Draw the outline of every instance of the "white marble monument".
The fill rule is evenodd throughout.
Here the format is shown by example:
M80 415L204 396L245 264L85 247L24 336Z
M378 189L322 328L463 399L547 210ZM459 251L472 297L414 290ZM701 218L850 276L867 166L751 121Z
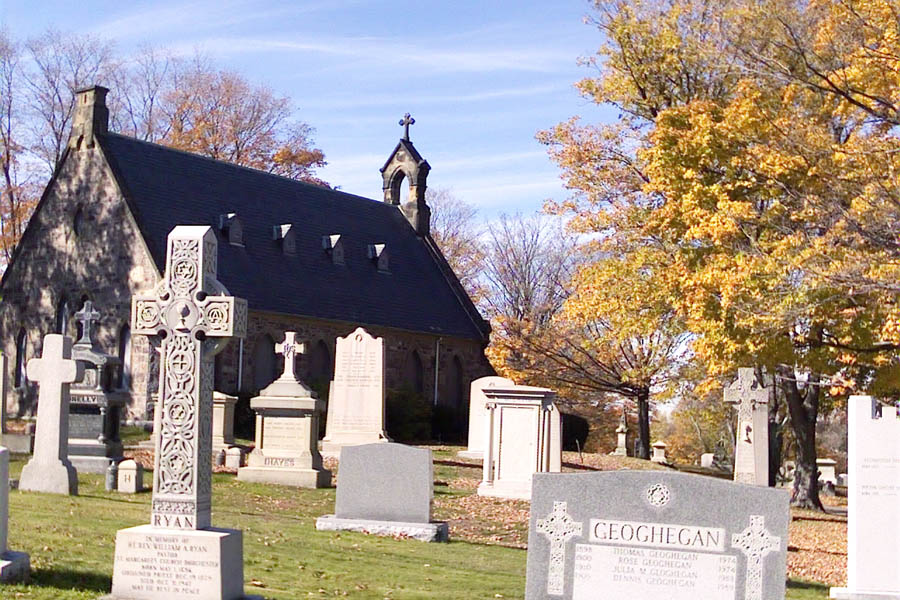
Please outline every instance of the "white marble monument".
M487 413L485 406L487 399L483 389L491 387L508 387L516 384L510 379L496 376L487 376L472 381L470 385L468 433L468 442L467 449L458 453L460 457L482 460L484 455L485 420Z
M218 391L213 391L213 417L212 452L215 453L228 448L235 444L234 433L234 415L235 407L238 397L226 394Z
M84 373L83 364L72 359L72 339L58 334L45 335L41 358L33 358L27 362L27 377L39 384L38 414L33 456L23 469L20 478L19 489L25 491L36 491L72 495L77 495L78 489L77 471L67 458L70 390L70 384L81 379Z
M848 400L848 467L849 471L848 504L848 563L846 588L830 588L830 598L849 600L900 599L900 572L897 568L897 558L900 554L900 504L897 499L900 488L900 423L895 406L879 406L874 398L867 396L851 396Z
M739 368L738 379L725 390L725 402L738 406L738 423L735 453L734 481L765 486L769 485L768 434L768 390L756 380L754 368Z
M0 582L10 582L26 578L30 570L29 554L8 550L9 487L9 449L0 446Z
M134 600L189 598L197 600L232 600L243 598L243 551L241 530L211 528L211 464L213 357L231 337L243 337L246 328L247 305L244 300L229 296L227 290L216 280L217 240L212 228L205 226L176 226L168 236L165 277L150 295L136 295L132 301L132 330L135 335L162 336L158 414L159 431L156 439L151 523L117 532L112 598Z
M483 463L483 479L477 490L478 495L518 499L530 499L532 476L536 473L561 472L561 416L553 401L555 394L551 389L514 385L502 387L490 387L483 389L486 395L485 444Z
M347 336L336 340L335 363L335 376L330 387L327 411L326 434L322 444L322 454L326 456L339 456L341 447L389 441L384 427L385 403L384 383L385 379L384 339L371 336L364 328L360 327Z
M666 452L667 446L663 441L658 441L652 444L652 452L651 461L659 464L663 464L667 463L667 459Z
M117 491L121 493L133 494L140 493L143 489L143 468L141 464L132 459L118 462L117 477Z
M304 352L304 345L296 341L296 333L288 330L285 334L285 341L276 345L276 352L284 354L284 371L280 378L262 390L259 395L251 400L251 407L256 413L255 449L247 457L248 466L239 469L238 476L240 480L310 488L329 487L331 482L331 472L324 468L318 446L319 419L325 405L313 391L298 380L295 371L295 354Z

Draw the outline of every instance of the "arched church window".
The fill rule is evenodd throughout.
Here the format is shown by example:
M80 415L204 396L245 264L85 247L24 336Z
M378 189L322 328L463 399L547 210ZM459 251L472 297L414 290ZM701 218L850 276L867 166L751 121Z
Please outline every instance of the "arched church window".
M452 407L460 408L463 404L465 390L464 383L464 371L462 363L458 356L454 356L451 367L451 379L449 383L450 396L449 401Z
M66 296L64 294L58 303L57 307L55 323L55 333L60 334L66 334L68 328L70 311L69 302Z
M311 381L330 381L332 377L332 361L330 352L325 341L320 339L311 350L309 361L309 376Z
M24 386L26 382L25 367L26 362L25 359L26 344L27 338L25 330L21 329L18 334L16 340L16 351L14 377L14 385L16 388L20 388Z
M254 347L253 354L253 377L254 387L259 390L265 387L275 379L276 375L276 366L275 343L274 339L267 334L263 334L257 337Z
M131 375L132 371L131 358L131 335L129 325L125 324L121 327L119 334L118 348L119 368L117 380L117 387L120 389L129 389L131 384Z
M82 206L78 206L74 214L73 221L73 230L76 237L80 236L83 230L84 211Z
M414 391L420 394L424 393L424 370L422 361L417 351L413 350L408 356L404 368L404 383Z

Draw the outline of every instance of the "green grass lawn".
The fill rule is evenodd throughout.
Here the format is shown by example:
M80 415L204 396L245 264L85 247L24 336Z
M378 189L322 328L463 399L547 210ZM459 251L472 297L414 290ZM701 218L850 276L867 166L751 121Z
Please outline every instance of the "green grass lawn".
M241 529L244 534L244 574L247 592L275 600L333 596L400 599L427 598L443 599L522 598L524 594L526 551L519 549L461 542L430 544L349 533L316 532L314 519L333 510L334 490L307 490L239 482L231 474L214 475L213 521L216 526ZM31 554L32 576L29 585L18 584L0 587L0 599L94 599L110 590L116 530L149 522L150 494L126 495L105 492L101 475L80 474L78 498L16 491L10 494L10 548ZM791 599L827 598L827 587L791 581L787 597ZM435 470L438 481L453 478L453 467L442 466ZM16 456L11 463L11 476L17 477L25 458ZM437 493L460 493L439 485Z

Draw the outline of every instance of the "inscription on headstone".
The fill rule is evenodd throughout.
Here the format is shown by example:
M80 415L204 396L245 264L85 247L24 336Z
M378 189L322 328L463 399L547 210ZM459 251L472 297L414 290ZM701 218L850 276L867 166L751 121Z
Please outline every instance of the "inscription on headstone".
M735 451L734 481L739 482L767 486L769 482L768 471L769 467L768 456L768 413L767 408L768 392L757 380L753 368L739 368L738 379L725 390L725 402L738 407L738 424Z
M577 600L594 600L601 589L603 600L631 600L639 598L664 598L671 600L766 600L783 598L789 516L787 492L679 473L622 471L580 474L538 474L534 477L528 550L526 600L553 597Z

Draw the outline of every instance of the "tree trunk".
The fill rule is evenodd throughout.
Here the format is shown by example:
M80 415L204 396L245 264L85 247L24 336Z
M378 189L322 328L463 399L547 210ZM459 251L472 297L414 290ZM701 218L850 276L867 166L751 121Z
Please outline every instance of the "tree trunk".
M797 384L796 375L792 368L783 366L778 369L781 376L781 385L788 407L796 443L796 466L791 505L797 507L824 511L819 497L816 446L816 421L818 413L819 397L821 392L818 375L810 375L808 383L802 391Z
M639 448L639 454L638 458L649 460L651 455L650 443L649 406L649 389L642 389L636 397L638 410Z
M780 404L776 384L775 377L770 375L767 379L767 383L772 382L769 386L768 417L768 443L769 451L768 455L769 461L769 486L774 488L777 484L778 473L781 467L783 448L783 425L779 417Z

